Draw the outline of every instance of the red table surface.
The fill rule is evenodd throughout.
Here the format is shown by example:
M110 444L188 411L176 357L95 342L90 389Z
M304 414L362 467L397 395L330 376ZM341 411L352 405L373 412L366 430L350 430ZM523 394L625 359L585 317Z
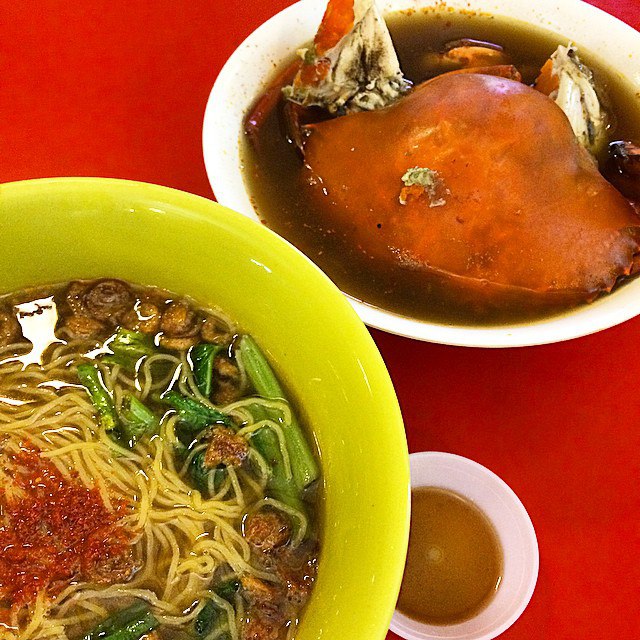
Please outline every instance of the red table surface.
M636 639L640 634L640 363L640 318L602 333L562 344L522 349L490 350L455 348L424 343L372 331L396 387L404 416L410 451L439 450L465 455L491 468L514 489L528 509L538 535L541 564L536 591L526 612L502 637L509 640L540 638L566 639L587 638ZM229 55L254 28L288 4L290 0L207 0L136 2L121 0L14 0L0 5L0 182L47 176L84 175L117 177L153 182L212 197L201 155L201 127L206 100L216 76ZM593 4L640 28L640 0L594 0Z

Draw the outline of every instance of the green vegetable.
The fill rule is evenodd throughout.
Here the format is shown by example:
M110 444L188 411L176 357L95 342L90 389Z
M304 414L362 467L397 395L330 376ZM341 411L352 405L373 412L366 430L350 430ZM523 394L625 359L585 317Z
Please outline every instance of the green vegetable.
M231 578L219 584L215 589L215 593L232 604L236 593L239 591L241 584L239 580L235 578Z
M159 421L152 411L145 406L139 399L130 394L126 394L123 399L122 406L120 412L120 421L122 434L131 447L142 437L146 434L151 434L156 432L159 426Z
M152 613L148 605L143 602L139 602L112 615L106 619L83 637L83 640L138 640L146 634L154 630L159 626L159 622Z
M160 400L177 410L181 421L188 431L195 435L207 427L214 424L223 424L232 428L236 428L230 417L216 409L207 406L191 397L185 396L175 391L168 391L161 396Z
M226 613L222 607L212 600L208 600L203 608L198 615L194 623L194 629L196 637L204 639L211 637L215 637L221 640L229 640L228 632L220 634L227 621ZM221 582L214 590L215 594L233 604L234 597L240 588L241 584L239 580L235 577Z
M211 600L209 599L196 618L194 625L194 630L197 638L204 638L220 627L225 621L224 610Z
M215 492L222 484L226 477L226 470L223 468L209 468L204 463L206 451L202 451L195 455L189 467L189 473L194 487L198 490L205 496L209 495L212 487Z
M100 425L108 432L114 431L119 426L118 419L112 397L104 386L97 367L87 363L78 365L77 370L78 376L81 383L87 390L94 406L98 414Z
M100 424L118 443L131 447L144 435L155 432L159 424L157 417L138 399L130 393L124 396L120 413L116 412L112 397L102 383L99 370L96 366L86 363L78 365L77 372L81 383L86 387L93 404L98 414Z
M269 364L259 347L249 335L243 335L239 344L239 353L247 374L258 394L263 397L270 399L285 398L284 393ZM282 425L284 435L291 463L292 474L299 490L303 489L316 480L319 476L319 470L310 447L300 427L294 417L291 423Z
M217 345L202 343L193 347L190 353L193 365L194 376L199 390L207 398L210 396L212 389L214 359L219 352L223 350L223 346Z
M247 373L255 389L259 395L268 398L285 398L284 393L274 373L261 350L251 336L247 335L243 335L239 344L239 352Z
M108 345L113 354L104 357L102 361L113 364L118 364L128 370L132 371L140 358L144 356L150 356L158 353L158 349L154 343L153 336L145 334L140 332L132 331L120 327L117 331L114 337Z
M270 467L271 473L268 483L268 491L271 496L300 511L304 511L298 488L293 480L287 476L285 465L280 446L280 440L274 431L268 427L263 427L252 434L251 443L262 456ZM256 404L250 407L251 414L256 422L266 419L278 420L275 416L271 415L265 407Z

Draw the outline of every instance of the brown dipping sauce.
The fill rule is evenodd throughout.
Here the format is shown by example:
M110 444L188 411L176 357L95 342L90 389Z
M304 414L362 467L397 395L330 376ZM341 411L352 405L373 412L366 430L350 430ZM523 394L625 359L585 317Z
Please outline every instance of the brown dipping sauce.
M434 487L421 487L412 491L412 512L408 554L397 609L405 616L426 624L443 625L456 624L472 618L488 605L499 587L503 571L503 552L495 529L485 514L467 499L452 491Z

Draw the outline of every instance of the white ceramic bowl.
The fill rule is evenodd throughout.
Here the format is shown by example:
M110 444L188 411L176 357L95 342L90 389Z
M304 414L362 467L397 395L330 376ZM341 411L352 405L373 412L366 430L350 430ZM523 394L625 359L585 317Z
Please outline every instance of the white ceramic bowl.
M504 567L502 579L496 594L486 607L472 619L453 625L434 625L424 624L411 619L396 610L391 623L391 631L409 640L433 640L437 639L464 640L490 640L503 632L517 620L527 606L533 593L538 576L539 554L534 528L524 507L516 495L503 480L483 466L471 460L454 454L438 452L422 452L411 454L410 459L412 488L427 486L448 489L470 500L485 514L495 527L504 555Z
M210 182L218 202L258 220L243 181L240 152L240 140L243 118L254 101L264 90L277 67L315 34L326 6L326 0L301 0L270 19L250 35L231 56L219 75L211 93L205 113L203 136L204 159ZM561 316L523 324L494 327L462 327L410 319L352 299L351 303L366 324L389 332L428 341L454 345L485 347L514 347L557 342L593 333L620 323L640 314L640 278L592 304ZM448 7L477 10L518 19L560 34L598 55L613 68L630 79L636 89L640 92L640 34L624 23L580 0L538 0L534 4L527 0L447 0ZM444 4L439 0L378 0L378 6L384 12Z

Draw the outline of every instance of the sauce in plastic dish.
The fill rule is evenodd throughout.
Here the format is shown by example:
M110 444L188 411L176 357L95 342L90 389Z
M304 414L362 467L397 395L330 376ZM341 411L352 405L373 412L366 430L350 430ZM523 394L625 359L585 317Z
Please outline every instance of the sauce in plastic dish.
M404 576L397 607L404 615L424 623L448 625L470 619L485 607L494 596L501 582L504 562L502 549L495 529L485 514L476 506L458 493L437 487L420 487L412 491L412 514L409 547Z
M538 575L539 555L535 532L529 515L517 496L501 478L477 462L451 453L439 452L415 452L410 455L412 498L412 510L408 554L402 586L390 627L394 633L408 640L492 640L515 622L525 609L533 593Z

